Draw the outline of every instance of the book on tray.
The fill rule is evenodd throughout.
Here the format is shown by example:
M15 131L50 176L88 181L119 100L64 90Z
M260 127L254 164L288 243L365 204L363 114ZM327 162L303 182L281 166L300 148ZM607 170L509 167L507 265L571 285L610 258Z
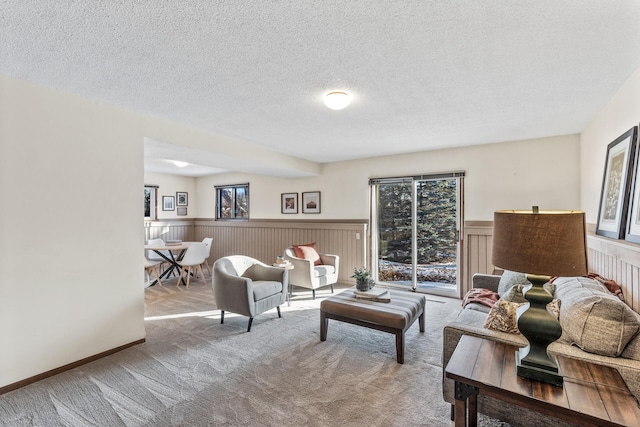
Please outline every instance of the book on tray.
M390 302L390 294L386 288L374 288L367 291L354 290L354 294L356 298L366 299L379 302Z

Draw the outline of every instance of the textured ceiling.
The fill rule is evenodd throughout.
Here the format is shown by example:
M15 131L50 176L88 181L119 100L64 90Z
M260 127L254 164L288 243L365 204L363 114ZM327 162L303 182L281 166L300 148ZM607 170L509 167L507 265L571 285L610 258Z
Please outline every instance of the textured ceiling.
M44 1L0 0L0 73L163 118L312 161L325 162L581 132L640 63L640 2L635 0L423 1L375 0L370 1L248 0L218 1L196 0ZM332 111L322 105L322 95L332 89L345 89L353 94L353 104L343 111ZM147 162L163 163L148 153ZM181 141L164 141L179 147Z

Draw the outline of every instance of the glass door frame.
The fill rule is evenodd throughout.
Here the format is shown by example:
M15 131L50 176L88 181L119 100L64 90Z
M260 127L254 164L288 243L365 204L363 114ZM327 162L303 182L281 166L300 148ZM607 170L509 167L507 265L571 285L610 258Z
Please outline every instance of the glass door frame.
M370 224L369 237L371 243L369 257L373 279L378 283L382 283L387 286L406 289L406 285L395 284L391 282L379 282L378 257L379 252L378 207L377 186L381 184L407 183L411 182L411 189L412 205L411 209L412 235L411 239L412 251L412 282L410 290L445 296L456 297L460 296L461 283L463 275L463 229L464 171L456 171L456 172L399 177L379 178L373 178L369 179L370 191ZM418 235L417 231L418 225L418 219L417 192L418 182L426 180L438 180L441 179L457 179L456 207L456 280L455 289L421 289L417 287L417 265L418 257L417 244Z

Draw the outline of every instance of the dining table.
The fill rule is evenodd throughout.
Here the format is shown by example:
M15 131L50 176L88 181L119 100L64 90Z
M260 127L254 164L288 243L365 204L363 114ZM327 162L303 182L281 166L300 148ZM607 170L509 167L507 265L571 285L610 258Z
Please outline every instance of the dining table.
M186 251L191 244L197 242L180 242L172 243L168 242L162 245L150 245L148 244L144 246L144 250L150 250L154 252L164 259L169 265L169 267L165 268L160 275L160 279L170 276L175 270L178 275L181 267L178 263L183 258ZM157 279L149 285L151 286L156 285Z

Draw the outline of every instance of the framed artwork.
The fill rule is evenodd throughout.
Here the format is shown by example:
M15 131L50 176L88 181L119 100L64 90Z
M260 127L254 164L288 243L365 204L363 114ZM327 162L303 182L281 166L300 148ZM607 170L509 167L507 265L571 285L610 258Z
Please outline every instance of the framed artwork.
M163 196L163 211L171 211L175 210L175 200L174 196Z
M177 207L177 215L180 216L186 216L187 214L187 208L185 207Z
M320 198L320 191L314 192L302 192L302 213L321 213Z
M623 134L607 146L607 151L596 230L596 234L616 239L622 238L625 234L629 197L631 189L632 167L635 157L637 127L634 127Z
M636 142L631 189L629 199L629 206L627 218L627 223L625 236L625 240L640 244L640 183L639 170L640 142ZM637 141L640 136L639 127L635 127L631 130L634 131L633 139Z
M179 206L188 206L188 193L186 192L176 192L176 205Z
M298 193L281 193L281 214L298 214Z

